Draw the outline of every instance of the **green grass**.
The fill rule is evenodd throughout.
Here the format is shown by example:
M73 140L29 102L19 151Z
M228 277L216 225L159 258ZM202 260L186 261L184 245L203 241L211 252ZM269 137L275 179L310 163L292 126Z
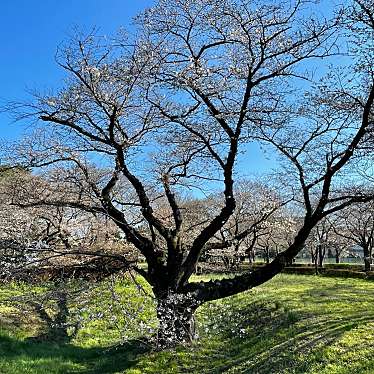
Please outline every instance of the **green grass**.
M12 312L8 307L0 310L0 373L129 373L133 374L152 373L274 373L337 374L374 373L374 282L364 280L292 275L281 274L266 284L251 291L226 299L207 304L200 308L197 315L199 327L200 339L191 346L158 352L143 344L138 339L142 332L136 325L148 320L155 321L151 302L127 282L116 286L118 294L129 304L125 308L137 314L134 321L122 316L120 308L113 312L117 314L116 325L120 325L129 340L123 345L115 345L119 338L119 334L106 314L108 304L109 292L105 284L85 305L84 313L88 314L100 310L104 315L87 323L71 344L35 343L24 339L27 335L31 335L38 329L26 322L34 321L30 315L18 322L11 320ZM0 289L0 297L18 292L20 285Z

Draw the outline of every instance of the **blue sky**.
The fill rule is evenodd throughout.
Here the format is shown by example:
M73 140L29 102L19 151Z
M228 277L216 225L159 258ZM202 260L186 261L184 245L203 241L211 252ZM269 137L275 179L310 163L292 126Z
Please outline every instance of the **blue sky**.
M27 89L45 89L58 87L62 77L62 72L55 63L54 58L58 45L68 38L75 26L87 30L97 27L101 34L112 34L121 26L128 26L131 22L133 16L146 7L152 4L153 0L0 0L0 34L1 56L0 83L0 101L22 101L28 97ZM8 115L0 113L1 138L14 139L20 136L21 130L21 125L10 124L11 120Z

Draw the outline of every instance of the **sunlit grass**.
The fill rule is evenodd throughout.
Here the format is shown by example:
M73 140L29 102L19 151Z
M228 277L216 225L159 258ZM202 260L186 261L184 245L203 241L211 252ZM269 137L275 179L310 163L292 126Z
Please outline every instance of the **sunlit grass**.
M123 328L127 328L130 339L126 345L116 346L120 336L105 315L101 320L94 320L86 325L70 345L57 345L46 342L38 344L22 340L28 333L28 326L0 322L2 329L0 344L0 373L207 373L347 373L374 373L374 282L355 279L330 278L314 276L280 275L267 284L240 295L207 304L200 308L197 316L200 339L191 346L160 352L154 351L137 340L141 330L131 325L129 317L119 315L118 319ZM116 292L134 303L134 311L142 307L133 324L149 320L154 321L152 302L128 282L116 287ZM106 310L110 291L104 286L90 302L89 310ZM9 286L8 292L4 287L0 292L1 297L6 293L17 292L17 287ZM3 320L10 310L0 310ZM120 314L122 310L118 309L114 312Z

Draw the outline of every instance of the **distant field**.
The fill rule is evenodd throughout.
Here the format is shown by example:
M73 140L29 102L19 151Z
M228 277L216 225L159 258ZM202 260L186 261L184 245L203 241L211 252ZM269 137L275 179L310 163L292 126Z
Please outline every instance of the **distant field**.
M84 327L71 344L65 346L49 342L35 343L23 339L29 335L34 335L41 327L35 316L17 313L10 308L0 307L0 373L10 374L25 373L180 373L307 373L338 374L374 373L374 282L362 280L280 274L267 284L240 295L206 305L199 310L198 317L200 340L190 347L184 347L157 353L138 341L142 330L137 325L154 319L151 300L143 295L133 286L126 282L116 287L119 295L128 303L127 310L134 308L135 322L130 316L122 315L120 309L114 309L115 323L127 332L128 342L120 346L114 345L120 337L107 313L109 292L104 284L95 298L91 295L82 313L104 312ZM0 288L0 299L26 291L23 285L10 285Z

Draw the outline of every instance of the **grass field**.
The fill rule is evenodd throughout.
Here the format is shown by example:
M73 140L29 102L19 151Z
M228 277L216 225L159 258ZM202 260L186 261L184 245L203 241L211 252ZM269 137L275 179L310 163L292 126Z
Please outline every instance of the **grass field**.
M104 313L86 325L71 344L65 345L49 342L36 343L23 339L29 335L33 335L39 326L34 316L23 314L15 319L14 309L2 307L0 311L0 373L18 374L37 373L195 373L308 373L336 374L374 373L374 282L361 280L292 275L278 275L274 280L253 290L231 298L207 304L199 309L198 316L200 339L190 347L180 347L174 350L158 352L138 341L143 330L134 325L154 320L152 302L127 283L117 286L118 293L128 301L127 311L133 307L137 315L134 321L128 316L118 316L116 323L128 328L127 342L121 345L115 344L119 338L118 332ZM104 286L96 298L90 297L90 303L85 310L106 310L109 291ZM19 292L21 285L11 285L0 289L0 299ZM113 310L114 314L121 314L120 310Z

